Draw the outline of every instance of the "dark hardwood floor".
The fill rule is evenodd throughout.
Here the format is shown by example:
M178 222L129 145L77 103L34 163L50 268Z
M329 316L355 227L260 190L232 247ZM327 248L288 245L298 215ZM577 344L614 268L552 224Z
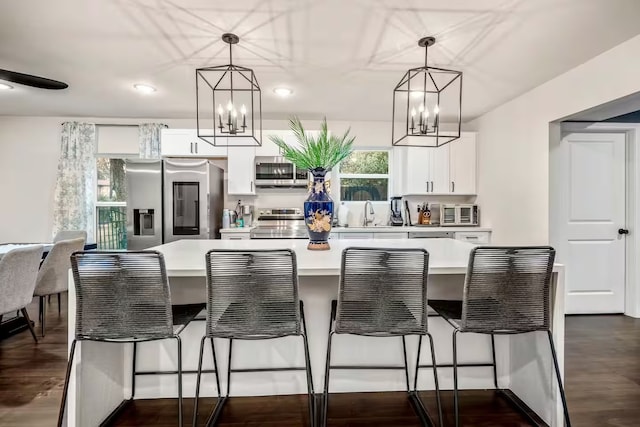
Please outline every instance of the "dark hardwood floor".
M566 325L566 387L570 410L574 426L605 426L628 427L640 425L640 320L619 316L569 316ZM66 364L66 305L63 301L63 316L58 316L55 300L52 300L47 316L47 336L36 345L27 331L0 342L0 427L55 426ZM360 393L356 394L332 394L330 401L329 425L337 427L394 426L412 427L420 426L404 393ZM253 426L278 427L307 426L306 396L279 396L254 398L232 398L225 408L220 426L225 427ZM462 424L466 426L527 426L527 422L492 391L463 391L462 396ZM138 400L127 407L118 420L118 426L173 426L177 424L177 409L176 400ZM203 424L214 399L202 399L200 420ZM426 392L422 396L431 413L436 414L433 393ZM185 425L190 425L192 413L192 399L185 399ZM451 413L452 400L450 392L443 392L445 413ZM32 318L37 319L37 304L28 307ZM447 425L452 425L452 416L446 416Z

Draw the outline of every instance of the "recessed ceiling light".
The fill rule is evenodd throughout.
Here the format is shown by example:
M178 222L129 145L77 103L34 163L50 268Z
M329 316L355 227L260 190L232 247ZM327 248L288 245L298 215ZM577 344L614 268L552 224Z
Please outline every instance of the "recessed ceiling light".
M293 91L291 89L284 87L279 87L274 89L274 93L280 96L281 97L287 97L291 95L292 95Z
M150 94L156 91L156 88L149 85L143 84L135 84L134 87L136 90L144 94Z
M0 90L9 90L13 89L13 86L4 83L0 83Z

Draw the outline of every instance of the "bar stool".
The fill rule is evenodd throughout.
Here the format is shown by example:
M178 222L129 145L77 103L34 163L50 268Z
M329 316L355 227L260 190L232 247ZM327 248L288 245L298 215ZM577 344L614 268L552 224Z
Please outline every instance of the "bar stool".
M338 300L332 301L332 305L327 347L323 399L322 425L327 426L330 369L404 370L407 390L411 402L422 423L433 423L415 391L410 389L405 336L410 335L428 336L430 343L432 362L435 367L436 362L432 336L427 329L427 287L429 255L425 249L409 249L365 248L354 247L343 250ZM340 365L331 365L331 352L332 338L334 334L348 334L375 337L402 337L404 366ZM437 373L435 368L433 370L440 423L442 426L442 414Z
M306 370L310 426L314 426L315 411L313 383L303 302L299 300L296 256L292 250L211 250L206 254L207 286L206 331L201 340L196 388L193 426L197 425L198 406L204 348L207 338L211 341L214 367L217 372L217 362L213 341L214 337L229 339L229 349L227 371L227 393L222 397L217 373L216 378L218 397L216 404L206 423L207 426L215 426L229 397L232 372L258 372ZM289 336L302 336L305 356L305 367L255 368L233 369L231 365L233 344L233 340L260 340L280 338Z
M500 390L498 386L494 336L500 334L519 334L540 331L546 331L548 338L563 406L566 426L571 425L550 325L550 286L555 255L555 250L550 247L476 247L471 252L464 285L463 301L429 300L428 304L453 327L453 365L455 425L459 424L458 367L492 366L495 389ZM457 364L457 334L467 332L491 335L492 363L480 364ZM509 394L502 393L507 399L512 400ZM531 422L536 422L527 414ZM417 369L429 366L420 365Z
M185 328L186 324L174 326L170 293L164 260L161 253L153 251L122 252L96 251L74 253L71 257L71 262L76 292L76 315L75 336L71 346L58 422L58 427L62 426L70 375L77 343L83 341L94 341L116 343L133 343L133 364L131 401L135 394L135 375L155 374L153 375L177 374L178 385L179 425L182 426L182 348L179 333ZM177 343L177 371L136 372L136 347L137 343L174 338ZM108 425L128 401L125 400L101 425Z

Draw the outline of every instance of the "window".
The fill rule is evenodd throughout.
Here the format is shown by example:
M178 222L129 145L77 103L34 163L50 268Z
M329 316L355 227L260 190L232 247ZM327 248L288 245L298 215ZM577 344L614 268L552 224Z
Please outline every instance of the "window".
M390 172L389 150L354 150L354 152L339 165L340 197L342 201L385 201L389 200Z
M97 175L96 210L96 242L99 249L126 249L126 188L125 163L124 159L103 157L96 157Z

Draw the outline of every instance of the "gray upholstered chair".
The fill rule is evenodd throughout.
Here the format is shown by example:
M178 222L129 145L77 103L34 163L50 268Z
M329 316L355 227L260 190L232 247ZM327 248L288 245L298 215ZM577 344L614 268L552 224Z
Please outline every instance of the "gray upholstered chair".
M53 241L54 244L60 241L65 240L79 239L80 238L84 239L86 245L87 237L87 232L84 230L61 230L54 236ZM57 295L58 309L59 315L61 310L61 294L59 293ZM48 295L48 300L50 303L51 295Z
M383 248L361 248L354 247L343 250L338 300L332 302L332 306L327 349L323 398L322 425L326 426L328 407L330 369L361 369L404 370L407 392L423 424L435 425L415 391L410 388L405 337L409 335L427 336L430 341L432 364L436 365L435 355L432 338L427 328L427 289L429 254L425 249ZM348 334L375 337L401 337L404 358L402 366L331 365L331 352L332 338L334 334ZM437 372L435 368L433 370L440 424L442 426L442 414ZM417 358L419 363L420 353L419 347Z
M34 295L39 297L40 301L40 309L41 331L43 337L45 336L46 312L45 296L62 293L68 290L68 280L69 270L71 266L70 261L70 257L72 253L83 250L84 246L84 238L79 239L67 240L56 242L45 258L38 273Z
M43 247L39 245L14 249L5 254L0 260L0 320L4 313L20 310L27 322L28 326L35 341L37 342L37 338L26 309L26 307L32 300L40 263L43 251Z
M178 387L178 410L179 426L182 427L182 347L179 335L189 323L174 324L169 286L164 259L161 253L154 251L89 251L75 253L70 257L76 293L76 315L75 334L71 346L58 421L58 427L62 426L66 404L69 380L77 343L83 341L110 342L116 344L133 343L132 391L130 401L135 397L135 379L137 375L168 375L177 373ZM137 345L143 342L160 340L175 339L177 343L177 370L169 371L140 372L136 368ZM100 425L110 425L113 421L113 413Z
M86 243L87 237L87 232L84 230L62 230L57 233L53 240L53 244L63 240L70 240L82 238Z
M207 421L206 426L215 425L229 396L232 372L256 372L294 370L305 370L308 390L308 406L310 426L315 426L315 410L313 384L303 304L299 299L296 257L292 250L212 250L206 254L207 288L206 329L200 347L193 425L197 426L198 405L204 347L208 338L211 342L218 394L216 406ZM305 367L240 369L236 370L231 368L233 340L254 340L279 338L288 336L302 336L305 355ZM229 347L226 396L221 396L213 338L222 338L229 339Z
M557 380L563 405L565 422L568 427L571 425L551 330L550 317L550 287L555 254L555 250L550 247L476 247L471 252L465 280L463 297L463 301L429 300L429 305L453 327L453 364L455 426L459 424L458 367L473 366L493 367L494 387L501 392L498 386L494 336L500 334L517 334L541 331L546 332L549 342ZM487 334L491 336L492 363L466 365L457 363L457 334L466 332ZM500 393L509 400L513 400L508 393ZM529 419L533 424L537 424L537 420ZM529 413L522 413L528 417Z

